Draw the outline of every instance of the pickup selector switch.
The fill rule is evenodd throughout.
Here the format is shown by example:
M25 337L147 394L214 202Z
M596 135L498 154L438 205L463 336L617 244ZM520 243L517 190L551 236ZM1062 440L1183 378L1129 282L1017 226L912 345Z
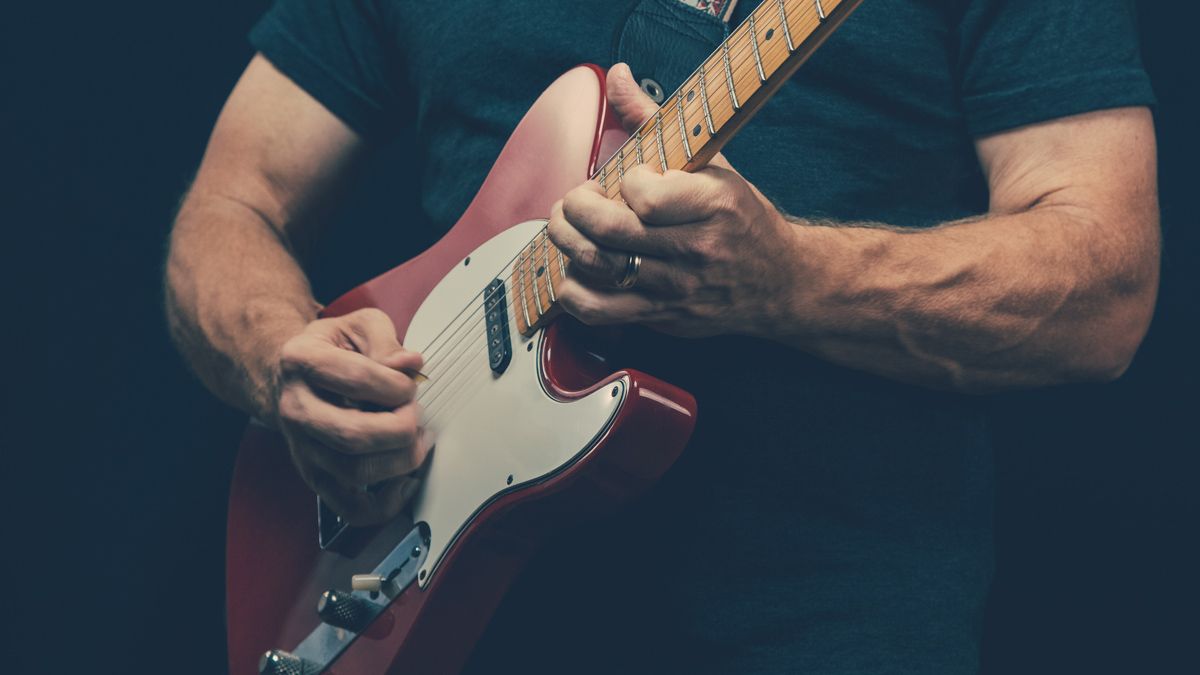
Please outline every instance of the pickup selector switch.
M317 612L322 621L329 625L356 633L360 633L367 627L377 614L376 605L362 598L356 597L350 593L331 588L320 596L317 605Z

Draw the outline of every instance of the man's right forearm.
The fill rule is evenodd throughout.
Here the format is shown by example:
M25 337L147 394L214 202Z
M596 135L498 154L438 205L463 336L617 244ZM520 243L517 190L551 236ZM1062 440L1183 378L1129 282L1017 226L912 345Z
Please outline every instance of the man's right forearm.
M283 343L303 330L321 308L312 296L309 284L283 231L256 209L231 197L194 191L183 202L172 233L165 274L166 310L172 337L200 379L223 400L267 422L274 422L278 352Z

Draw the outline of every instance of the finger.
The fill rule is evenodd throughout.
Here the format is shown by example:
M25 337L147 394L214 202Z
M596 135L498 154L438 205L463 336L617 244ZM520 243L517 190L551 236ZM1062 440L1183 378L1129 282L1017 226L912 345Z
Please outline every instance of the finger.
M559 302L567 312L587 325L607 325L640 322L656 316L658 305L641 294L627 291L610 291L587 286L569 277L562 284L559 296Z
M553 206L549 227L550 238L570 259L570 268L577 281L592 287L608 288L616 286L626 275L632 253L628 250L617 250L598 245L579 231L562 217L561 204ZM660 258L642 255L635 282L639 290L656 292L674 297L682 297L690 287L687 282L687 275L675 265Z
M410 376L355 351L334 347L317 338L301 339L292 340L285 344L280 356L280 364L284 374L298 374L313 386L347 397L355 401L371 403L386 407L398 407L411 401L416 391L416 384ZM391 363L407 358L401 353L394 352L389 358L394 359Z
M568 192L555 214L561 213L563 219L588 239L605 247L621 251L660 256L668 255L680 250L680 233L669 228L647 228L627 205L608 198L594 181L590 181Z
M411 404L392 410L372 412L333 405L305 386L291 386L286 389L280 400L280 416L285 424L295 427L332 449L351 454L367 454L409 449L418 439L421 411L419 405Z
M315 467L333 476L342 486L353 487L370 486L389 480L410 474L418 469L423 463L429 451L429 445L422 437L412 447L403 450L366 454L348 454L331 449L313 440L305 449Z
M390 480L368 489L348 488L339 484L333 477L317 470L314 476L315 490L342 519L354 526L368 526L385 522L399 513L419 488L419 481L405 477Z
M378 359L378 362L387 367L392 369L401 371L409 375L419 372L424 366L423 354L403 348L388 356Z
M561 201L554 205L548 227L548 232L551 240L570 260L571 272L601 283L615 283L623 276L628 259L629 253L601 246L584 235L563 217Z
M708 167L693 173L671 170L661 174L640 165L627 171L621 185L621 197L642 222L651 225L677 225L707 220L722 211L732 209L732 200L740 186L733 182L743 180L730 170Z
M364 308L336 318L337 326L351 342L355 350L378 362L403 349L397 337L395 326L387 314L376 308Z
M404 348L398 340L394 323L386 313L376 308L364 308L338 318L345 322L343 327L356 350L375 361L397 370L418 371L423 367L423 357L417 352Z
M624 63L618 63L610 68L606 80L606 97L624 128L631 135L658 110L659 106L643 92L635 81L628 65Z

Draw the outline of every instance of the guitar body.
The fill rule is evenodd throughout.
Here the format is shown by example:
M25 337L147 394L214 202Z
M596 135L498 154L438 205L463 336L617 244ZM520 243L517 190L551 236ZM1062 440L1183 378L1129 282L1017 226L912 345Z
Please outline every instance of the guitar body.
M581 66L561 76L535 103L510 138L470 207L443 239L417 257L346 294L324 310L327 317L375 306L389 315L406 347L443 353L426 353L430 383L444 387L435 400L421 402L436 443L410 514L374 531L357 532L358 545L336 550L318 545L316 497L299 479L280 434L252 425L238 455L230 501L227 554L227 618L230 671L237 674L255 672L261 656L273 648L293 653L305 662L292 672L356 674L458 672L514 577L549 532L585 515L601 513L649 487L679 456L695 424L695 402L687 392L636 371L613 368L598 350L597 333L565 317L527 337L510 324L511 359L499 375L490 367L486 331L464 311L540 231L554 201L590 176L597 162L627 139L610 114L604 95L604 73L594 66ZM372 618L354 631L324 625L315 610L321 593L333 589L350 590L352 575L374 572L395 580L379 594L353 593L370 604ZM520 311L509 296L508 323Z

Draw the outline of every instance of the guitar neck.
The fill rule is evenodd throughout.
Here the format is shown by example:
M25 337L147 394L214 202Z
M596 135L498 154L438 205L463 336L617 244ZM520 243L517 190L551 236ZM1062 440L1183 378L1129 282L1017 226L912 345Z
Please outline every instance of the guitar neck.
M669 170L692 171L704 167L754 114L860 4L862 0L764 0L657 110L592 176L610 198L618 198L624 173L639 163L664 173ZM514 263L511 281L515 302L524 306L516 309L518 329L528 336L561 311L554 294L555 284L565 276L567 257L550 242L545 230L531 242L523 255Z

